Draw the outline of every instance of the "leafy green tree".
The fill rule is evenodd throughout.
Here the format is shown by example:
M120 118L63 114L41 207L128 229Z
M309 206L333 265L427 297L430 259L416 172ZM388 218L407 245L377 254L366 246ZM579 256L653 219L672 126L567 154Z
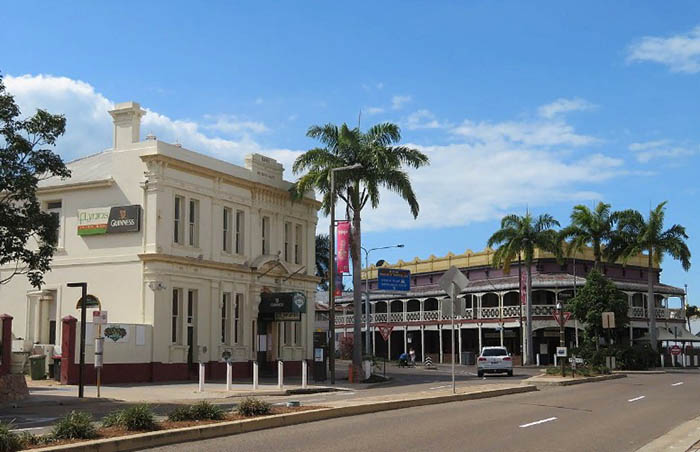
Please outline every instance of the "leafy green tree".
M550 214L544 214L535 218L528 212L525 216L511 215L506 216L502 219L500 229L491 236L488 241L488 247L498 246L493 256L493 266L502 267L505 273L509 273L511 263L521 255L527 272L527 303L526 308L527 338L526 363L534 363L534 351L532 339L532 265L536 249L552 252L559 257L561 253L560 236L553 228L560 225Z
M594 268L599 268L602 258L602 252L603 248L611 238L614 227L614 223L615 215L610 212L611 205L601 202L599 202L593 211L585 205L577 205L574 207L570 217L571 221L570 225L562 229L560 233L563 240L569 240L566 246L566 251L568 256L586 246L591 246L594 253Z
M321 279L318 284L319 288L322 290L328 290L328 273L329 269L328 267L330 255L330 242L328 234L317 234L315 237L315 255L316 275Z
M650 211L649 216L646 220L638 211L634 210L621 211L616 214L617 227L606 251L611 261L621 259L625 262L645 251L648 257L647 304L649 319L649 333L653 350L657 350L658 346L656 322L655 301L653 286L656 273L653 270L654 264L658 265L662 262L664 255L668 254L673 258L680 261L684 270L689 271L691 254L685 240L689 239L683 226L676 224L664 231L664 223L666 202L662 202L655 208Z
M350 249L353 265L354 315L354 338L361 338L361 305L362 301L361 280L361 212L368 204L373 208L378 208L380 201L380 189L384 188L397 194L407 202L414 219L419 214L419 204L408 175L404 168L419 168L429 164L429 159L425 154L415 149L400 145L401 136L399 127L391 123L380 123L371 127L365 133L358 128L349 128L345 123L340 126L332 124L310 127L306 136L319 140L323 146L309 150L297 158L293 166L294 173L304 173L291 189L295 197L315 188L322 196L322 209L327 215L330 210L330 171L335 168L360 164L360 168L335 173L335 195L345 202L347 214L351 219ZM353 364L355 369L360 369L362 347L354 347Z
M567 307L577 319L584 322L587 338L596 339L596 347L598 343L597 338L607 334L602 325L602 312L614 312L616 329L623 328L629 324L627 296L616 288L614 284L594 268L587 276L585 285L578 291L576 296L567 303Z
M25 274L33 287L41 287L44 273L49 271L57 240L58 218L43 211L36 194L39 181L52 176L69 177L70 173L61 158L50 149L64 132L66 121L64 116L51 114L40 109L30 118L20 119L20 109L6 89L0 76L0 266L14 266L11 271L3 274L0 284L8 283L17 274Z

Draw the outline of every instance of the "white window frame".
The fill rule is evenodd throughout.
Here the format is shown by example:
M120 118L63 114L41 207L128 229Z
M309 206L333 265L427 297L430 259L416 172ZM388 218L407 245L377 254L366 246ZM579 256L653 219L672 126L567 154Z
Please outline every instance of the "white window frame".
M187 211L188 233L188 245L192 247L199 247L199 222L200 204L199 200L194 198L190 198L187 203L188 207Z
M184 244L185 240L184 242L185 198L179 195L175 195L174 200L173 223L173 243L180 244Z
M243 305L243 293L236 293L234 299L232 314L233 320L232 343L237 345L240 344L241 336L242 315Z
M235 253L240 255L244 254L244 244L245 222L245 212L241 210L236 210L235 215Z
M182 323L181 318L182 314L183 288L172 288L171 309L170 344L182 344Z
M222 249L224 252L231 253L232 249L232 231L233 209L224 206L222 213Z
M294 246L294 263L300 265L303 259L303 226L296 223L294 231L295 235Z
M270 253L270 224L271 220L269 216L262 216L261 223L261 254L265 255Z
M221 343L225 345L231 345L231 312L232 294L229 292L224 292L222 296L221 321Z

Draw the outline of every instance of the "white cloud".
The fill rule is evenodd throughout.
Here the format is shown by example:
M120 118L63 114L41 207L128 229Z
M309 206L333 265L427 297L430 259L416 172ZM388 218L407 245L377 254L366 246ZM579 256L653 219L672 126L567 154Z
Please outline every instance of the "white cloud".
M691 73L696 73L700 72L700 26L697 26L688 33L675 35L668 37L662 37L646 36L630 46L627 61L630 62L638 62L649 61L667 65L672 72Z
M439 129L449 127L448 123L440 122L432 112L426 109L420 109L410 114L404 122L409 130L428 129Z
M384 112L384 108L378 107L368 107L364 109L364 112L368 115L373 115L380 114Z
M404 105L412 100L411 96L405 96L397 95L392 97L392 108L396 110L403 108Z
M594 137L576 133L571 125L561 120L528 122L524 121L507 121L498 123L488 122L477 122L470 120L465 120L462 124L452 129L452 133L467 138L471 141L485 143L496 142L513 143L528 146L547 146L547 147L564 145L571 146L582 146L597 143L598 139Z
M46 75L25 75L17 77L7 75L3 79L8 91L13 94L24 115L31 115L39 107L54 113L65 114L67 120L66 133L58 140L56 150L66 161L101 151L112 146L112 122L108 111L113 108L115 102L106 98L87 83L69 78ZM245 154L258 152L276 159L285 166L285 178L292 179L291 168L292 162L302 151L273 148L264 148L248 136L246 132L267 130L262 123L222 121L203 125L195 121L174 119L141 105L147 111L142 120L142 137L152 132L160 140L168 142L178 142L190 150L204 153L242 166ZM218 129L242 132L242 138L235 140L204 133Z
M539 115L544 118L550 119L567 112L589 110L595 107L594 105L584 99L576 98L573 99L559 98L553 102L539 107L538 112Z
M658 140L656 141L640 142L629 144L629 150L633 152L637 160L642 163L647 163L654 159L661 159L670 160L682 157L685 157L697 154L699 149L697 147L691 148L675 144L669 140Z
M256 133L263 133L269 131L268 127L264 123L256 121L241 120L237 115L206 115L205 119L210 120L214 122L205 126L208 129L214 130L225 133L234 134L249 132Z

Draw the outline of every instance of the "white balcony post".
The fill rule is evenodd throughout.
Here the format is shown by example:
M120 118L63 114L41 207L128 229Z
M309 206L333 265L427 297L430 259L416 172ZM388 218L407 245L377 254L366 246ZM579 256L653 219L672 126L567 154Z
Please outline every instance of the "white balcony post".
M405 326L403 327L404 345L404 353L408 353L407 344L407 326Z
M479 343L478 353L480 354L483 347L482 346L482 324L480 321L478 324L477 322L478 330L478 345Z
M422 361L424 364L425 360L425 343L424 332L425 326L423 325L422 324L420 328L421 334L421 355Z
M420 321L423 321L424 319L424 299L420 299L419 301L420 317Z
M502 321L500 324L500 345L501 347L504 346L504 324Z
M405 322L406 322L407 310L407 300L402 300L403 313L403 317L402 321Z
M459 335L458 337L459 351L458 356L460 366L462 363L463 365L462 360L463 343L462 336L462 324L460 324L458 330L457 330Z
M502 319L504 315L503 310L503 295L500 291L497 295L498 295L498 300L499 318ZM502 339L501 341L501 345L503 345L502 343Z
M443 361L443 342L441 325L438 325L439 343L440 350L439 353L439 361L442 365Z

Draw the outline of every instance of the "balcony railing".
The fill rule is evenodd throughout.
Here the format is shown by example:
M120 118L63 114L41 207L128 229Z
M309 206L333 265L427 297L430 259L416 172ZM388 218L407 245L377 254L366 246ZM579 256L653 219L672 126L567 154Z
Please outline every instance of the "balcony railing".
M440 320L450 320L450 315L444 315L441 311L431 310L433 311L419 311L380 313L371 314L370 319L371 323L403 323L434 322ZM454 316L459 320L476 320L483 319L487 320L500 319L517 319L521 313L520 306L490 307L485 307L473 309L466 309L464 316ZM681 309L655 308L657 319L683 319ZM532 316L545 317L552 316L555 307L551 305L532 305ZM353 325L354 314L336 314L336 325ZM645 309L641 307L629 307L628 316L634 319L645 318ZM362 324L364 325L366 315L362 314ZM526 316L526 311L523 307L522 316Z

